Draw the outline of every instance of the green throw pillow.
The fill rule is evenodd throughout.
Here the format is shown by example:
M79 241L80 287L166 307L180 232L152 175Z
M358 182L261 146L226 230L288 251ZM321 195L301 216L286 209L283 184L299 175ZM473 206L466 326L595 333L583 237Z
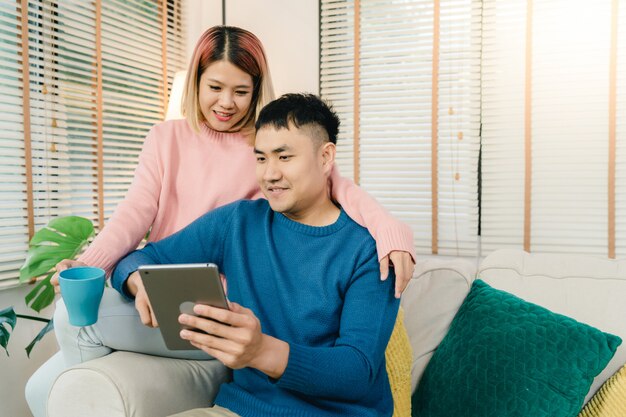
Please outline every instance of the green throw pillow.
M580 410L594 377L603 370L621 343L620 337L601 332L597 329L523 300L509 293L495 289L480 280L476 280L454 319L447 334L433 355L412 398L412 416L425 417L575 417Z

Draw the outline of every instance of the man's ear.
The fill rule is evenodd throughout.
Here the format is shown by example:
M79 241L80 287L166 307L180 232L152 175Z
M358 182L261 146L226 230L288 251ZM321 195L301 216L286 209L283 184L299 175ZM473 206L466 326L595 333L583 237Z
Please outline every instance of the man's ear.
M336 145L331 142L327 142L322 145L321 149L322 165L323 163L324 172L329 174L333 166L335 161L336 151Z

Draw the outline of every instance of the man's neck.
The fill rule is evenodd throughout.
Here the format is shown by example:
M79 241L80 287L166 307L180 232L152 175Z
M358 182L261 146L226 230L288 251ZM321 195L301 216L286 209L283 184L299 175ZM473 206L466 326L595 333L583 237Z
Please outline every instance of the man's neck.
M317 203L309 207L296 213L282 213L288 218L296 222L311 226L320 227L331 225L336 222L340 214L340 210L329 198L319 199Z

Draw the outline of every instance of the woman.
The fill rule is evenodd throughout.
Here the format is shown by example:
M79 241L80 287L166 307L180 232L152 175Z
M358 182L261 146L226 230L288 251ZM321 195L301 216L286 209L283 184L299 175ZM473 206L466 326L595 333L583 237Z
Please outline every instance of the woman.
M256 116L262 107L274 98L266 57L260 41L250 32L234 27L219 26L208 29L199 39L190 62L182 106L185 119L160 123L152 128L146 139L132 185L106 226L78 261L64 260L57 265L57 271L79 265L100 266L109 273L120 259L135 248L150 229L149 240L156 241L175 233L209 210L240 199L254 199L262 196L255 180L255 157L252 151ZM35 417L44 416L47 394L56 376L69 366L108 354L114 349L141 352L164 356L195 359L208 358L202 351L167 351L157 331L147 326L136 326L138 313L142 323L151 326L155 324L145 292L140 288L134 303L125 302L115 291L105 291L97 325L81 328L68 325L65 308L57 308L55 315L56 332L61 351L42 366L30 379L26 389L27 399ZM368 228L376 241L381 267L381 277L386 279L390 260L394 265L397 278L396 293L398 297L410 279L413 271L413 241L410 229L393 218L369 196L350 181L339 177L335 169L332 178L333 197L355 221ZM86 348L80 341L81 337L95 342ZM52 282L58 284L56 276Z

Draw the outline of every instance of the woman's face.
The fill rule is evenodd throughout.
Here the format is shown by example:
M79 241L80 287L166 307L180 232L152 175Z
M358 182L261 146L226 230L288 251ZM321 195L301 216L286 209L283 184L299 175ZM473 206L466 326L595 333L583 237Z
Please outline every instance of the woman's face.
M233 126L243 119L247 113L251 103L253 92L253 82L251 76L228 61L222 60L213 63L207 67L200 77L199 96L199 102L202 113L210 128L221 132L232 131Z

